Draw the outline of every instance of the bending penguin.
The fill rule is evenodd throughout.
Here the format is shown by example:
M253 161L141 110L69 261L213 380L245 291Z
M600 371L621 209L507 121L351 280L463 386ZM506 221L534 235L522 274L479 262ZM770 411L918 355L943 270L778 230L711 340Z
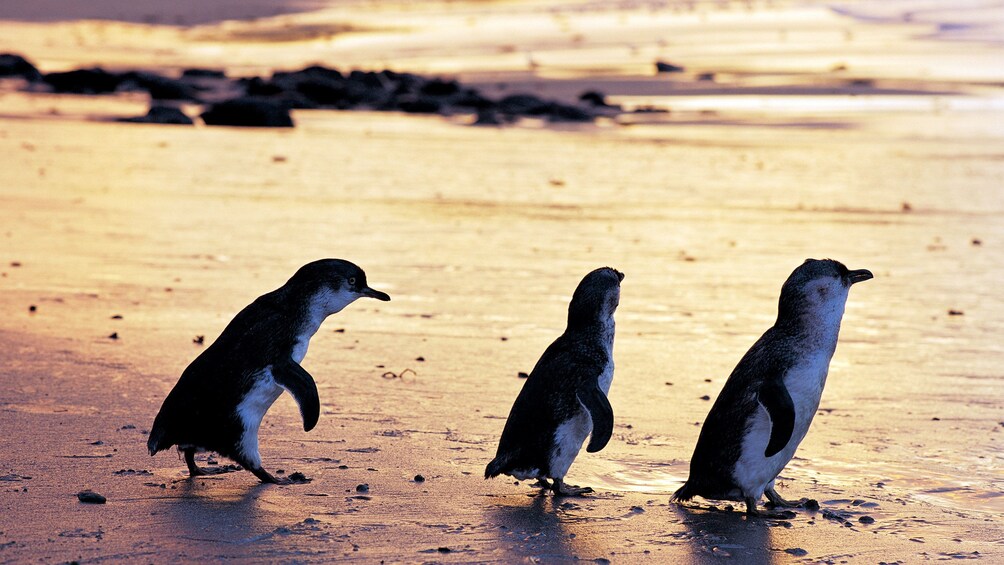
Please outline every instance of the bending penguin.
M593 490L565 484L563 480L587 436L592 435L586 450L594 453L603 449L613 433L613 412L606 396L612 381L614 367L612 354L615 325L613 316L618 305L623 274L611 268L600 268L586 275L576 289L569 305L566 331L547 348L526 380L512 407L501 437L496 456L486 467L485 479L505 474L521 480L536 479L541 487L552 490L556 495L580 495Z
M284 483L262 468L258 447L258 430L264 414L283 391L289 392L298 403L305 431L310 431L317 423L320 406L316 385L311 375L300 366L311 338L325 319L361 297L390 301L389 295L368 287L365 272L353 263L338 259L322 259L302 266L282 287L261 296L237 314L218 338L189 365L165 400L155 420L147 443L151 456L176 444L183 454L191 476L208 474L196 465L194 457L197 451L213 451L234 460L265 483Z
M807 431L818 406L836 344L849 289L853 284L874 278L869 270L849 270L838 261L808 259L791 274L781 289L777 320L749 350L730 375L703 425L691 462L689 479L674 495L675 500L688 500L694 497L745 502L747 515L758 515L757 503L764 493L774 507L795 507L805 505L810 500L787 501L774 489L774 480L791 459Z

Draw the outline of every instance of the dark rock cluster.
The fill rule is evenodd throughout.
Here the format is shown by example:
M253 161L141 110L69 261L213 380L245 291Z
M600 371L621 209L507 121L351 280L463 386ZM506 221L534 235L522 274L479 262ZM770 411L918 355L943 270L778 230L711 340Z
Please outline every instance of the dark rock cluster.
M336 69L316 65L295 71L277 71L269 78L255 77L230 79L221 71L209 69L185 69L177 79L146 71L112 72L99 67L43 74L19 54L0 55L0 78L20 78L28 82L28 89L62 93L88 95L132 91L148 92L152 107L147 115L122 120L147 123L191 124L193 120L175 107L181 103L203 104L201 118L206 125L265 127L292 127L291 109L353 109L446 115L468 114L476 116L475 125L500 125L514 122L523 117L531 117L553 122L589 123L599 116L616 114L621 108L606 104L602 93L586 92L575 105L549 100L529 94L514 94L495 100L455 80L429 77L387 70L342 72Z

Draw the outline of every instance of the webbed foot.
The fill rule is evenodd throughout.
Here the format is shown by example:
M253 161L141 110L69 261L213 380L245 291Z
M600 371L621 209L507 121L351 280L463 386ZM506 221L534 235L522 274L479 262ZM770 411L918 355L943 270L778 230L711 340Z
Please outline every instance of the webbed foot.
M786 500L778 494L774 488L767 488L764 493L772 507L783 508L818 508L818 502L812 499L806 498L802 498L796 501Z
M746 510L746 515L749 517L754 517L773 520L788 520L796 517L797 516L795 512L789 510L781 511L765 510L761 511L756 508L756 500L751 497L745 498Z
M551 489L555 496L582 496L586 494L594 492L591 487L581 487L573 485L566 485L561 478L555 478Z

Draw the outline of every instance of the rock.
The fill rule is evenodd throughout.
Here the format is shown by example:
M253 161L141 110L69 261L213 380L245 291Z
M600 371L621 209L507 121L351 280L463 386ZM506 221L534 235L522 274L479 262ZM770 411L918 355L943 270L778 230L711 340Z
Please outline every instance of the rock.
M226 73L222 70L196 68L191 68L187 69L183 69L181 77L185 78L206 78L221 79L226 78Z
M582 102L596 106L603 107L608 106L605 99L605 95L603 93L596 91L587 91L580 94L579 99Z
M515 115L540 115L548 111L549 103L533 95L523 94L515 94L507 96L500 100L497 104L498 111L504 114Z
M592 122L594 118L592 114L578 107L557 103L551 103L548 108L547 115L549 121L554 122Z
M260 97L241 97L214 104L205 112L201 116L206 125L217 126L263 127L294 127L287 104Z
M451 98L451 104L456 107L463 108L481 110L493 108L496 103L480 94L476 89L470 88L464 88L457 95Z
M168 106L151 106L148 112L145 116L141 116L129 118L125 118L118 120L122 122L141 123L172 124L179 125L192 125L194 122L190 117L183 113L180 109Z
M656 69L658 73L674 73L685 72L685 67L666 62L662 61L655 62Z
M369 485L364 483L365 484L360 484L356 486L356 492L365 493L365 492L369 492Z
M702 81L709 81L714 82L716 75L712 72L700 73L702 74L697 75L697 80Z
M259 77L252 77L238 81L244 86L245 93L250 96L275 96L283 94L285 90L284 86L277 80L265 80Z
M504 121L499 116L497 112L493 110L484 109L478 111L477 119L473 123L473 125L482 126L496 126L503 125Z
M181 100L194 101L198 100L195 89L191 85L179 80L166 77L154 73L142 71L134 71L123 74L120 88L126 90L140 90L147 91L153 100Z
M8 53L0 54L0 78L13 77L20 77L32 82L40 80L42 75L33 64L20 55Z
M808 551L802 548L788 548L783 551L788 554L795 556L804 556L808 554Z
M77 493L78 500L83 503L92 504L106 504L106 497L88 489Z
M461 88L458 82L454 80L448 81L436 78L428 81L420 87L419 92L425 95L437 97L443 97L455 95L460 92Z
M302 473L297 471L290 474L288 478L291 483L298 484L305 484L310 482L314 479L309 478Z
M364 71L354 70L349 74L348 79L369 89L379 89L384 90L387 85L387 75L370 71Z
M425 114L438 113L443 108L443 104L437 99L427 96L411 96L407 97L403 97L397 101L397 108L408 113L427 113Z
M875 522L875 520L873 517L866 515L862 515L864 516L859 517L858 521L863 524L871 524Z
M89 69L80 69L66 72L50 73L43 76L42 81L51 87L53 92L62 93L89 94L104 94L114 92L122 82L122 76L104 70L100 68L93 68Z
M421 483L425 481L425 479L423 475L419 474L415 476L413 480L417 483Z

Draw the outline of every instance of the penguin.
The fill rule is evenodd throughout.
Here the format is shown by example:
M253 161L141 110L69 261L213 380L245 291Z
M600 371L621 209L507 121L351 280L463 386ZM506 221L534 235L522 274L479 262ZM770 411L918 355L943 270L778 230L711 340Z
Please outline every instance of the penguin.
M520 480L536 479L539 486L558 495L580 495L592 492L591 488L564 484L564 478L587 437L592 435L586 450L591 453L601 451L611 438L613 427L613 412L607 397L613 376L614 313L619 303L620 285L624 275L616 270L606 267L592 271L583 278L576 289L569 305L566 330L545 351L527 378L511 409L502 433L495 458L486 466L485 479L505 474Z
M320 407L316 385L311 375L299 364L306 354L310 339L325 319L362 296L388 302L389 295L368 287L364 271L351 262L338 259L323 259L303 265L282 287L261 296L238 313L217 339L188 366L164 401L149 435L148 448L151 456L176 444L183 454L191 477L211 473L196 466L194 456L197 451L213 451L233 460L251 472L264 483L289 483L273 476L262 467L258 447L258 430L263 417L275 400L286 390L298 403L305 431L310 431L317 423Z
M674 494L674 500L685 501L693 497L744 502L748 516L760 515L755 507L763 494L774 507L796 507L817 504L807 499L787 501L775 491L774 480L791 459L807 432L818 407L831 359L836 347L840 325L850 286L874 278L869 270L849 270L839 261L808 259L795 269L782 286L776 321L742 358L729 377L705 420L691 461L688 481ZM791 517L769 512L766 517Z

